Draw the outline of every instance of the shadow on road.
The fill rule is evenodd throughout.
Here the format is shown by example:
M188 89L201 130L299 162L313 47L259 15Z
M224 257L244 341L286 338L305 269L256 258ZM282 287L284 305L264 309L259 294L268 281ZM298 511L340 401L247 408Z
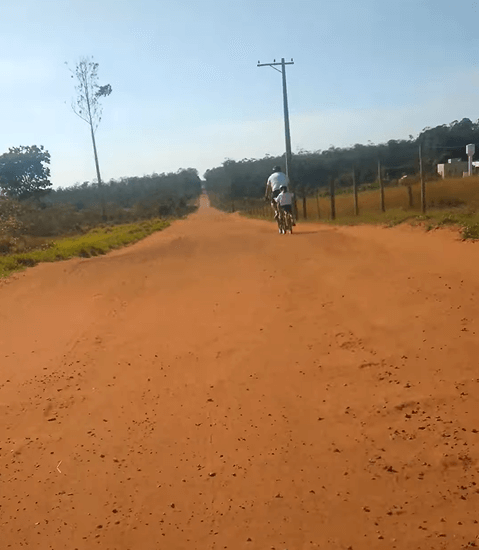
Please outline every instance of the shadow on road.
M293 235L299 236L302 235L316 234L321 233L327 231L324 229L319 229L315 230L304 230L306 231L299 230L293 231Z

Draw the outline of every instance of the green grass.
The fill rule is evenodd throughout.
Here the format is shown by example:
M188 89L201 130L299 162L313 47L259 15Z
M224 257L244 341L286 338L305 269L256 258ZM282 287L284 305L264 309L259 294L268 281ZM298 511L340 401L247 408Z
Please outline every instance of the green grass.
M475 222L469 223L464 225L461 232L461 235L463 239L470 239L475 240L479 239L479 222L477 221Z
M155 219L124 225L101 227L96 228L83 235L57 239L52 241L40 249L22 253L0 256L0 277L5 277L16 271L22 270L41 262L50 262L68 259L74 257L89 257L104 254L108 251L140 240L153 233L169 226L169 222L161 219Z

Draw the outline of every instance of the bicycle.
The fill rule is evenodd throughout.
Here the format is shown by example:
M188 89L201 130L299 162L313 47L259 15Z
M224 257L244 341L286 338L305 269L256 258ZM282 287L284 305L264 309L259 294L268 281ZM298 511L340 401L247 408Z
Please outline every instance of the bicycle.
M282 208L279 209L278 224L279 231L281 234L285 234L288 232L292 235L293 229L293 217L290 211L286 211Z

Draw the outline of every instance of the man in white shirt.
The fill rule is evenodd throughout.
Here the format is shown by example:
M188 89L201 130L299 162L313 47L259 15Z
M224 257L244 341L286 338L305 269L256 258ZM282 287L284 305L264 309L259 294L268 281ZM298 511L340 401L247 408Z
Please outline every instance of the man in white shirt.
M281 186L287 186L289 182L288 176L284 173L282 171L280 166L276 166L273 168L273 172L270 176L267 181L265 193L265 198L271 197L271 205L275 213L275 219L278 215L277 207L276 198L279 195Z

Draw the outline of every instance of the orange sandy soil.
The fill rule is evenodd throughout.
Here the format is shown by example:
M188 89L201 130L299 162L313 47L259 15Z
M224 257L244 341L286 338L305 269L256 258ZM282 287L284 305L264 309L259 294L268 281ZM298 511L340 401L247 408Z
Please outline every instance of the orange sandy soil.
M378 549L460 549L479 545L479 344L478 340L479 244L462 243L452 231L423 232L416 228L298 226L296 234L280 236L271 222L245 219L211 209L204 196L198 212L137 244L100 257L40 265L3 281L0 286L0 543L2 549L74 550L243 549L249 550Z

